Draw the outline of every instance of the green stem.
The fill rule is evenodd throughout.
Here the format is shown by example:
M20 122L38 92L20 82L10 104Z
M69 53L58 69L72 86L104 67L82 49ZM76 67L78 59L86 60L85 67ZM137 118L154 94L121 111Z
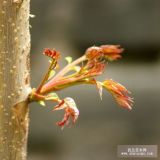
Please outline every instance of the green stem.
M40 92L43 86L48 79L49 77L50 71L56 67L57 63L54 59L53 59L50 65L46 74L44 78L35 92L37 93L41 93Z

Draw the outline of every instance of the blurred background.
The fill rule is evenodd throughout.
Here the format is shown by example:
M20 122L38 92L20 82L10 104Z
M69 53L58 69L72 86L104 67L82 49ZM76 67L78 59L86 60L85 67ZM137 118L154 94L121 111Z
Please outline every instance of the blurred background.
M37 16L31 20L32 49L31 50L31 67L32 87L38 86L48 66L48 59L41 54L44 48L54 48L62 53L61 60L61 67L66 64L64 57L70 55L75 59L83 54L86 48L93 45L110 44L119 44L125 48L125 52L122 59L109 64L105 74L99 80L111 78L123 84L131 91L135 100L134 109L130 112L120 108L113 99L107 92L103 92L103 101L101 101L95 87L82 85L66 89L58 93L61 98L70 97L74 98L80 111L80 116L75 126L71 128L66 127L63 131L54 124L63 117L63 112L51 112L52 109L55 104L49 104L45 108L35 103L31 104L30 115L31 113L29 140L29 160L98 160L114 160L119 159L117 156L117 145L146 144L160 144L160 129L159 125L160 117L159 115L160 111L160 56L160 1L158 0L71 0L67 1L63 0L31 0L31 13Z

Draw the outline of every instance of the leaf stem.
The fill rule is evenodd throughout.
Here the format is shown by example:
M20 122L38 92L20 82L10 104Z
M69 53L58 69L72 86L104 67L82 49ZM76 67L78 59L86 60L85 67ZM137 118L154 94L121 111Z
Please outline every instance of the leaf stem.
M68 72L70 71L70 68L86 60L86 56L84 54L83 56L77 59L71 63L69 64L60 71L53 79L54 80L56 80L62 77Z
M50 101L54 101L59 103L61 100L56 98L50 97L46 96L48 95L43 95L36 92L35 92L34 88L29 96L29 102L38 101L42 101L40 100L45 101L46 100Z

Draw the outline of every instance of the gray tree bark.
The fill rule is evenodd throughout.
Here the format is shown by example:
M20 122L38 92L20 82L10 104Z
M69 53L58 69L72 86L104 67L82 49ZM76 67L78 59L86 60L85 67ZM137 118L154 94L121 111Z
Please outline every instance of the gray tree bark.
M26 158L27 139L28 133L28 124L29 120L28 115L29 110L28 107L28 102L27 98L30 91L30 67L29 60L30 44L29 21L29 6L30 0L0 0L0 160L25 160Z

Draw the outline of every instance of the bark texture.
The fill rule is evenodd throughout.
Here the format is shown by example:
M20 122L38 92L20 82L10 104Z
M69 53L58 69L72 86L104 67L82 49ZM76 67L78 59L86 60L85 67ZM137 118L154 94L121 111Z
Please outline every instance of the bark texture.
M29 23L29 0L0 0L0 160L25 160L26 158L27 139L28 133L28 121L29 123L28 114L28 103L27 98L30 88L30 83L29 70L30 72L29 63L30 42Z

